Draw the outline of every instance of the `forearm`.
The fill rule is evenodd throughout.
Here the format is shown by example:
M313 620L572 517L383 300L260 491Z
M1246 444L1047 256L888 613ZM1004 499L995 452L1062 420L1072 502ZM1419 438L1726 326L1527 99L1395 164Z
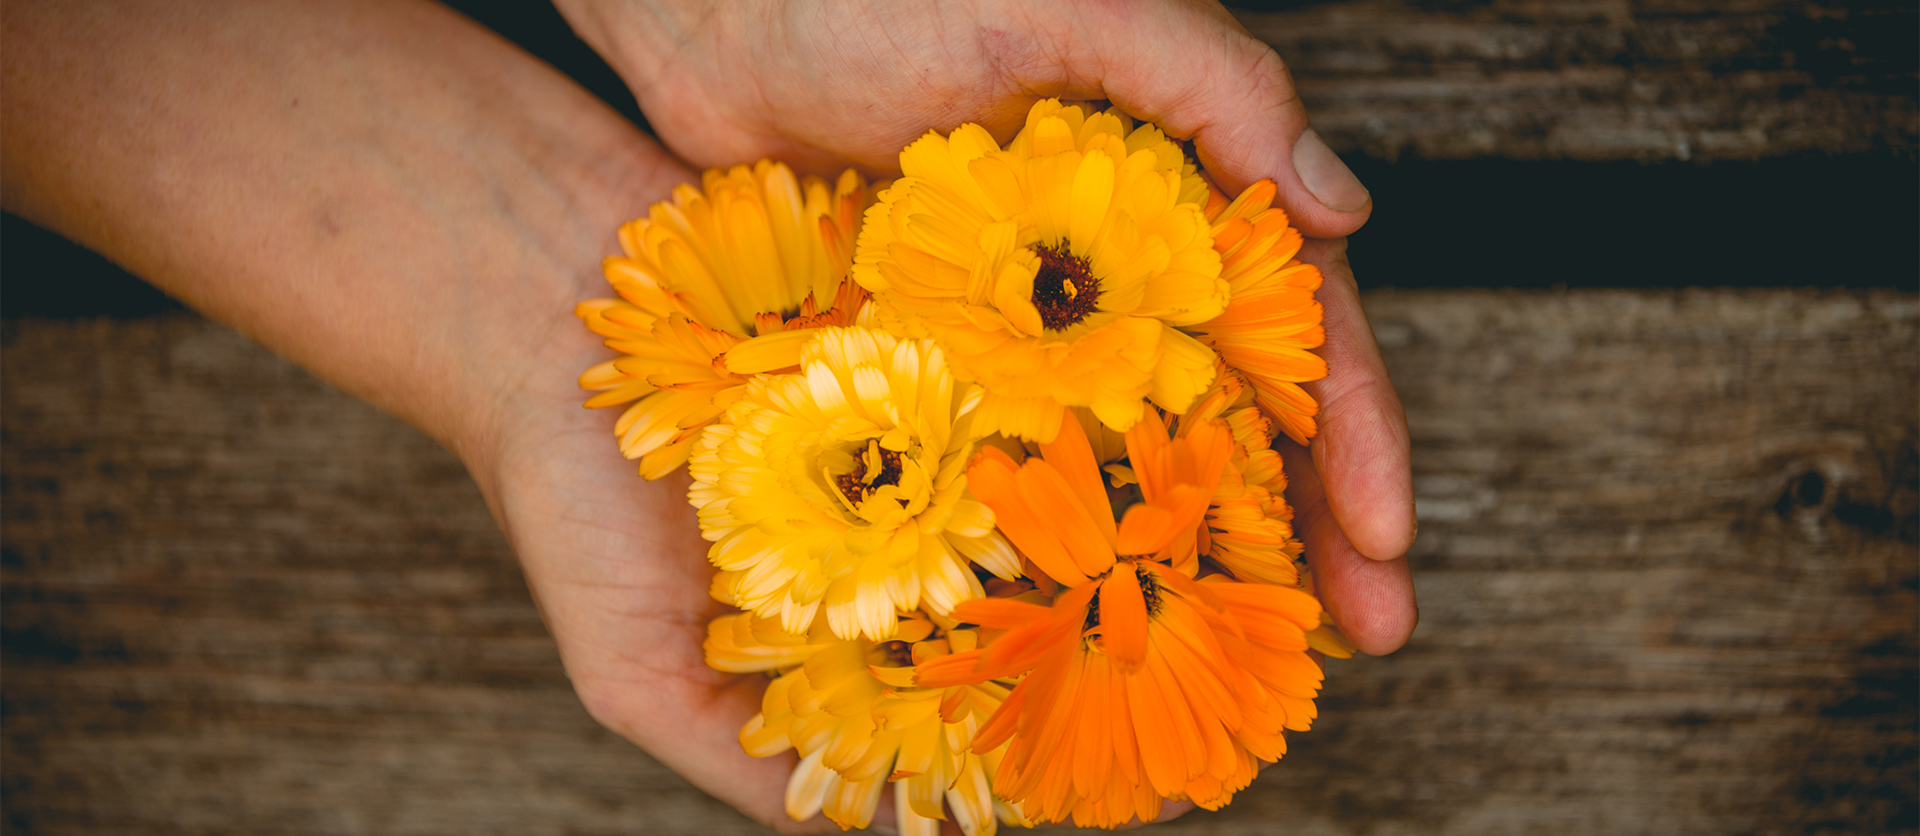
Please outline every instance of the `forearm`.
M6 207L81 242L336 384L405 418L474 461L497 428L501 407L527 376L578 363L553 357L592 345L569 314L573 301L599 292L598 260L613 247L613 230L687 175L637 130L555 71L444 7L426 3L355 2L316 4L242 1L218 3L8 3L5 12L4 198Z

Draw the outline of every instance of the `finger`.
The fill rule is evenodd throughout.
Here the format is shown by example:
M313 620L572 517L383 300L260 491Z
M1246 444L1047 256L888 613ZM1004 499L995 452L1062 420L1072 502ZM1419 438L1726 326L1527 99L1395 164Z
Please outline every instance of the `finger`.
M1346 253L1346 241L1308 241L1299 257L1320 267L1325 278L1317 296L1324 309L1326 342L1317 352L1328 362L1329 372L1325 379L1303 385L1320 405L1319 431L1312 443L1313 461L1325 488L1327 501L1348 542L1358 553L1377 560L1392 560L1403 556L1414 539L1416 526L1411 479L1409 436L1403 408L1395 392L1361 303Z
M1260 179L1272 178L1278 186L1277 200L1306 236L1341 237L1362 227L1372 209L1369 191L1312 129L1287 67L1271 47L1249 35L1217 2L1156 5L1103 3L1059 4L1059 18L1038 34L1049 41L1033 45L1031 56L1074 94L1108 99L1134 116L1158 123L1173 136L1194 139L1201 163L1232 194Z
M757 710L765 677L741 674L727 687L717 690L659 677L619 681L575 681L579 696L597 721L634 743L698 787L763 824L786 833L836 833L840 828L819 815L804 823L792 822L785 810L784 792L796 760L791 753L756 759L743 751L737 737L740 725Z
M1112 829L1124 832L1167 822L1181 817L1198 808L1191 800L1181 800L1179 801L1163 801L1158 815L1151 822L1142 822L1137 816L1126 823ZM1073 826L1070 820L1054 823L1037 825L1036 829L1042 831L1067 828Z
M1191 800L1164 802L1160 814L1154 820L1154 824L1167 822L1183 816L1197 808ZM1266 765L1262 761L1261 769Z
M1279 446L1289 478L1286 496L1296 509L1296 534L1302 539L1319 597L1338 627L1359 650L1370 655L1387 655L1404 645L1418 623L1418 609L1408 565L1401 559L1382 561L1368 559L1355 550L1328 508L1320 477L1305 451L1296 444L1284 442Z

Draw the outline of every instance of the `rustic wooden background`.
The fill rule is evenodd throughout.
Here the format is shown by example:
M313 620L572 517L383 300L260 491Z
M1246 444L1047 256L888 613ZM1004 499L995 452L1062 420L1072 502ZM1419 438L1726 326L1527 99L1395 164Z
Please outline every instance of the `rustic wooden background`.
M1395 656L1333 663L1321 721L1230 808L1159 828L1175 834L1872 833L1920 831L1920 295L1894 291L1692 290L1374 292L1365 299L1412 423L1422 531L1412 555L1424 618L1411 644ZM135 320L9 318L0 325L0 827L8 834L757 834L763 831L592 722L573 697L507 548L458 462L420 435L213 324L176 314ZM1911 5L1648 2L1473 2L1294 4L1245 18L1294 65L1317 126L1342 151L1398 157L1706 161L1832 153L1913 155L1915 14Z
M1321 722L1229 810L1168 825L1167 833L1359 833L1883 832L1913 827L1916 759L1916 379L1920 379L1920 297L1892 292L1685 291L1383 293L1366 299L1411 419L1422 529L1414 554L1424 620L1409 647L1394 656L1333 664ZM133 321L11 321L0 349L0 426L4 426L4 771L8 829L23 833L756 833L754 826L594 724L574 699L506 546L457 461L419 435L213 324L183 316Z

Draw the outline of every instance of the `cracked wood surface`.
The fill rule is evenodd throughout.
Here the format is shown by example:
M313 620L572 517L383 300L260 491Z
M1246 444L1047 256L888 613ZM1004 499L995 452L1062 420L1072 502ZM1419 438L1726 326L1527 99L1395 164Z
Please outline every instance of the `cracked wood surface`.
M1898 292L1703 291L1383 292L1365 299L1411 418L1422 529L1412 555L1424 618L1409 647L1390 657L1333 663L1317 727L1221 814L1199 813L1156 831L1173 834L1688 833L1894 832L1913 829L1916 806L1916 505L1920 298ZM573 696L505 543L457 461L418 434L206 320L182 316L146 320L8 321L0 351L4 746L0 759L6 833L748 834L765 832L592 722Z

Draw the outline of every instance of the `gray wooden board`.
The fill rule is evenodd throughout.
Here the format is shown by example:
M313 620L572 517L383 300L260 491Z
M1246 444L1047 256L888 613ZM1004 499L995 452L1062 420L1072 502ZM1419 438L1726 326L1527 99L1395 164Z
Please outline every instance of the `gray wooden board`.
M1241 22L1287 60L1315 126L1336 150L1389 159L1405 154L1429 158L1710 160L1890 151L1911 156L1920 140L1920 67L1915 58L1916 15L1912 2L1805 3L1794 0L1362 0L1355 2L1293 4L1279 12L1238 12Z
M1413 554L1424 618L1410 646L1391 657L1333 663L1320 721L1224 813L1191 815L1162 832L1192 834L1774 833L1911 829L1916 807L1916 510L1920 297L1895 293L1694 290L1665 292L1382 292L1366 298L1412 423L1422 530ZM727 834L763 831L592 722L574 698L503 540L457 461L407 427L337 392L221 327L183 316L135 321L7 321L0 356L5 657L1 771L7 833Z

